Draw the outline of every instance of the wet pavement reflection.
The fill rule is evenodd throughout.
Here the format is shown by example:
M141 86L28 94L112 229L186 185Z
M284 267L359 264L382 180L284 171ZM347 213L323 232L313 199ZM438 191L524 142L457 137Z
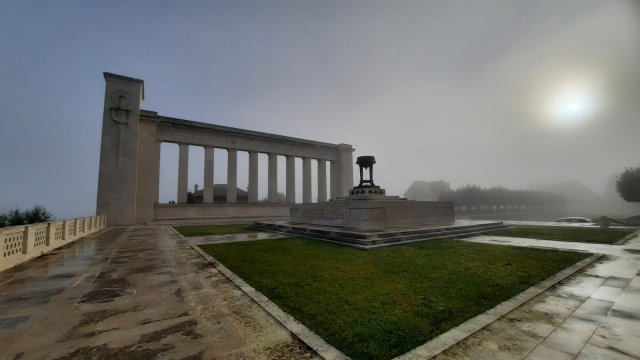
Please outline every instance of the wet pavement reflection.
M314 358L314 353L271 318L189 247L190 243L244 240L270 238L269 234L247 234L243 237L212 237L193 239L180 238L167 226L135 226L112 228L0 273L0 359L73 359L106 358L148 359L158 357L177 359L244 358Z
M283 237L275 234L259 233L182 238L166 225L112 228L0 273L0 359L100 359L104 358L149 359L153 358L192 359L232 358L237 359L294 359L317 358L314 352L301 343L192 249L189 245L196 244L261 240ZM486 236L470 237L466 241L508 246L527 246L592 252L604 255L601 259L534 298L495 322L436 356L443 359L640 359L640 235L621 245L601 245Z
M640 234L636 233L627 243L620 245L608 245L488 236L469 237L466 241L498 245L536 247L583 251L605 255L597 261L526 303L505 316L438 355L435 359L582 359L625 360L640 359Z

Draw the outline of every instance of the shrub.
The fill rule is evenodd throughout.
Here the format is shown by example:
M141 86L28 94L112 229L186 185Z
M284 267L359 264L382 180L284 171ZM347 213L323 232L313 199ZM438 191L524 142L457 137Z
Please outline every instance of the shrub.
M616 188L621 197L626 201L631 202L640 202L640 167L632 167L630 168L625 168L624 172L619 175L616 182Z

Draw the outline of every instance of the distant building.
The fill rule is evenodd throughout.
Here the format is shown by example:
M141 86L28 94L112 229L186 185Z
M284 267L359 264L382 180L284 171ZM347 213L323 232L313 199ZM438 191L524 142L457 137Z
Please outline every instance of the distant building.
M415 180L404 194L404 195L408 200L429 201L437 201L440 195L451 191L449 183L442 180L436 181L419 181Z
M222 204L227 202L227 184L214 184L213 188L214 192L214 196L213 203ZM199 189L197 183L194 187L194 192L189 192L187 198L187 203L203 203L203 189ZM237 203L248 203L248 195L247 191L237 188Z

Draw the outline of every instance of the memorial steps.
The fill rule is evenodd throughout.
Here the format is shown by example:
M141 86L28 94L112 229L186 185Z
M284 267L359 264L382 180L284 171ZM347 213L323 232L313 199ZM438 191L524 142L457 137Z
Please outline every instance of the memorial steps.
M481 234L481 233L506 227L502 222L459 221L452 224L420 227L390 227L382 229L359 229L317 225L299 224L283 221L271 221L255 222L251 227L260 230L335 242L365 249L369 249L418 241L449 238L467 237Z

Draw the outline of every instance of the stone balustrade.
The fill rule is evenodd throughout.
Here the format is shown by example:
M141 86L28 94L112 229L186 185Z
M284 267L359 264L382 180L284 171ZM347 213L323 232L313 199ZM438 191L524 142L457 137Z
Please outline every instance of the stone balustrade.
M0 255L0 271L4 270L49 252L52 250L67 244L85 236L98 232L106 227L106 215L96 215L96 216L49 222L0 228L0 243L2 247Z

